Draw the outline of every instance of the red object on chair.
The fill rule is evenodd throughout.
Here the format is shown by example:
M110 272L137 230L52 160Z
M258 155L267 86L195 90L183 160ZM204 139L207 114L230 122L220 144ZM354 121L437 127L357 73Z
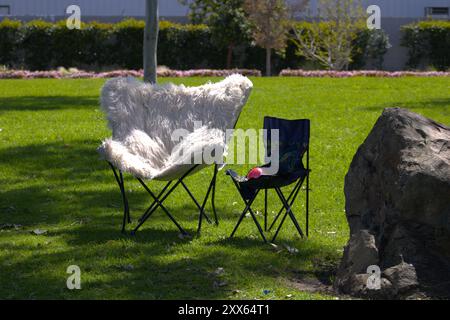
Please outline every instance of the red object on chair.
M262 174L262 169L258 167L254 167L256 168L251 169L247 175L247 177L249 180L254 179L258 179Z

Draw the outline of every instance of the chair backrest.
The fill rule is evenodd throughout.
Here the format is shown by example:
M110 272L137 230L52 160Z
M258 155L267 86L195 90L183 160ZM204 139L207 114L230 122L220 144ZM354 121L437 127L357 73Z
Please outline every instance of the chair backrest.
M264 117L264 129L267 130L267 138L265 142L266 155L269 159L271 156L272 138L272 134L271 130L278 130L279 144L279 174L292 173L305 168L302 161L303 155L309 150L310 130L310 119L289 120L271 117Z
M211 83L197 87L189 87L171 84L155 85L147 84L132 78L119 78L108 81L102 90L101 105L108 117L109 125L113 132L113 140L124 140L131 131L136 129L146 132L151 138L160 140L170 153L175 144L171 139L174 131L178 129L184 129L190 132L194 131L199 123L208 127L222 130L233 129L242 110L251 92L252 82L247 78L238 74L227 77L223 82Z

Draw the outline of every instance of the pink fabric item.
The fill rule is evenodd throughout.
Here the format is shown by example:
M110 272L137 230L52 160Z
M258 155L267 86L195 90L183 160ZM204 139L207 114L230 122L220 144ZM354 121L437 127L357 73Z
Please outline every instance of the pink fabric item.
M262 174L263 173L261 168L256 167L256 168L251 169L247 175L247 177L249 180L254 179L258 179Z

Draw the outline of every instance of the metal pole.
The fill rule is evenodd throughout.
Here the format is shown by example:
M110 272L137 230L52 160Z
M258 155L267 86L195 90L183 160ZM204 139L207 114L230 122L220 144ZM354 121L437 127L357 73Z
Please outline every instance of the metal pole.
M146 0L146 10L145 8L146 24L144 34L143 56L144 80L145 82L156 83L157 79L157 48L159 28L158 0Z

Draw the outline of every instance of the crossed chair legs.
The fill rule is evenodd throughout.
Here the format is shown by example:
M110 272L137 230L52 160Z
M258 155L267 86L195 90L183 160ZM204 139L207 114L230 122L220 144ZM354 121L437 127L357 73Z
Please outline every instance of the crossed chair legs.
M251 207L259 193L261 189L258 189L252 199L248 200L241 193L239 185L233 180L246 206L230 236L232 239L248 211L249 212L264 242L268 242L264 232L265 231L271 231L280 217L282 216L281 221L271 241L274 243L287 217L289 216L300 236L303 238L304 234L292 210L293 205L306 178L306 237L308 237L309 229L309 177L307 176L299 180L289 195L287 199L279 187L274 188L282 204L282 206L275 218L268 228L267 209L267 197L268 189L264 189L265 194L264 205L264 231L256 217L256 215ZM138 224L131 232L133 236L141 226L148 220L159 206L172 222L176 225L180 232L184 235L188 234L170 213L163 203L180 184L186 191L199 210L199 216L197 233L200 234L202 225L203 217L210 223L212 222L204 210L208 199L211 193L211 204L216 225L219 225L215 204L215 195L216 181L218 169L215 164L213 177L210 183L204 199L201 205L194 196L187 186L184 180L190 173L196 169L196 165L175 182L170 180L156 197L142 179L136 178L152 198L153 202L139 219ZM123 175L120 170L116 170L112 164L108 162L113 172L120 189L122 196L124 211L122 227L122 232L125 232L126 224L131 223L131 219L128 201L126 195Z
M297 183L294 188L286 199L283 193L279 187L274 188L282 204L282 206L269 228L267 229L268 222L267 217L267 193L268 189L264 189L265 194L264 205L265 203L264 214L264 231L257 219L255 214L251 208L252 205L259 193L260 189L257 190L254 196L250 200L246 200L242 194L239 186L236 181L233 180L246 206L239 219L230 237L231 239L235 234L245 216L249 212L264 242L268 242L263 232L267 230L271 231L282 214L284 210L285 212L271 241L273 243L274 243L288 215L289 216L300 236L303 238L304 234L292 210L292 207L298 195L302 185L306 178L307 182L306 193L306 235L308 238L309 228L309 207L308 209L309 201L309 187L308 178L307 176L300 179Z
M168 217L177 227L183 235L189 235L181 226L171 214L168 209L164 206L164 202L175 189L180 185L184 188L199 210L199 217L197 233L200 235L203 217L210 223L212 222L205 211L205 207L210 194L212 193L211 202L213 212L216 225L219 223L215 206L215 188L218 168L215 164L213 177L210 183L205 197L201 206L183 180L198 167L194 166L173 184L174 181L169 181L157 196L149 188L142 179L138 178L137 179L154 201L153 202L139 219L138 224L131 232L133 236L141 226L148 220L159 206ZM128 201L126 195L123 176L122 172L119 169L119 175L112 164L108 162L113 172L120 189L122 196L124 211L124 215L122 227L122 232L125 232L127 222L131 224L131 220Z

